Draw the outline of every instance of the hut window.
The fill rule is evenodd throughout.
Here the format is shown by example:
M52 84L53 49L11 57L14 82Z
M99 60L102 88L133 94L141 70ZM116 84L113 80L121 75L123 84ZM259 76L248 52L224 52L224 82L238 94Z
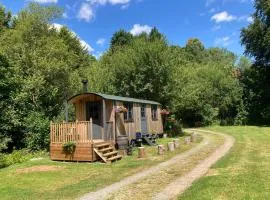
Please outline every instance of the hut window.
M152 118L153 120L157 120L157 105L152 105L151 108L151 112Z
M142 104L141 107L141 118L145 118L146 117L146 113L145 112L146 108L145 104Z
M132 121L133 119L133 103L129 102L127 102L123 103L124 107L127 108L127 112L124 113L124 120L127 121Z

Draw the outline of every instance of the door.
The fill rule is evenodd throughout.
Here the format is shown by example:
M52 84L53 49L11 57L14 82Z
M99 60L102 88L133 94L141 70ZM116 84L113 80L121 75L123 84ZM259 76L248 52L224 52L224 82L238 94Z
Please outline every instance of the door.
M147 122L146 110L146 106L145 104L141 104L141 133L145 134L148 133Z
M102 129L103 125L102 120L102 105L101 101L96 101L98 102L87 102L86 105L86 119L89 120L92 118L93 124L93 139L102 139Z

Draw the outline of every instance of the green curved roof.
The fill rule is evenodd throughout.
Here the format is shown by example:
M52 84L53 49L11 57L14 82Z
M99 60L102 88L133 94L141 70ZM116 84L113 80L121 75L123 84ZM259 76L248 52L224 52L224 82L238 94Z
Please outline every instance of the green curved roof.
M115 100L127 102L133 102L137 103L150 104L160 105L160 103L154 101L139 99L127 97L123 97L119 96L110 95L98 93L96 93L104 98L104 99Z
M101 97L108 100L113 100L126 102L130 102L146 104L159 105L161 104L159 103L154 101L139 99L127 97L118 96L105 94L99 93L84 93L76 95L72 97L67 101L71 101L72 99L81 95L93 95L93 94Z

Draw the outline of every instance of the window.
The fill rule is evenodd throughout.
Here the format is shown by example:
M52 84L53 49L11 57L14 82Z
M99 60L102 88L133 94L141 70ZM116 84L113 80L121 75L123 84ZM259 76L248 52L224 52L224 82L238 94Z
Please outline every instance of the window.
M157 120L157 105L152 105L151 108L151 112L152 118L153 120Z
M145 112L146 108L145 104L142 104L141 107L141 118L145 118L146 117L146 113Z
M124 113L124 120L127 121L132 121L133 119L133 103L129 102L127 102L123 103L124 107L127 108L127 112Z

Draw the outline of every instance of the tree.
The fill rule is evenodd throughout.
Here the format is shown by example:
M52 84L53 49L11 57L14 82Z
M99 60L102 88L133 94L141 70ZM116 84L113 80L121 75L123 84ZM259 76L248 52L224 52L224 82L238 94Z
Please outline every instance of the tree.
M32 149L40 149L46 147L46 139L48 135L48 121L53 119L59 115L63 109L63 104L69 96L74 95L81 87L81 78L80 74L84 74L80 70L90 67L91 63L89 54L84 48L80 46L80 41L67 30L58 31L50 27L53 19L61 16L61 10L53 6L41 6L37 4L30 4L27 8L19 12L16 22L12 29L6 29L0 37L1 49L5 58L13 70L17 85L11 92L11 101L7 103L12 107L13 115L11 119L12 127L8 132L13 142L12 145L17 148L21 148L25 145Z
M111 39L110 48L113 49L118 47L122 47L126 45L131 44L131 43L133 39L133 35L131 33L121 29L122 30L120 30L113 34L113 35Z
M254 63L251 68L246 70L243 75L242 80L243 85L244 83L244 95L245 104L249 109L249 118L251 123L258 123L269 124L270 120L270 114L269 116L270 106L270 90L269 92L270 84L270 50L269 52L270 46L270 5L268 0L256 0L254 3L255 11L252 16L254 21L245 28L241 30L241 39L242 43L245 47L245 53L249 56L254 57Z
M1 5L0 6L0 31L4 29L4 28L8 28L10 27L11 19L11 12L6 12L5 8Z
M188 53L190 61L191 60L193 60L197 62L202 62L204 57L204 48L205 50L204 46L200 40L196 38L195 39L191 38L193 39L189 39L185 47L185 49Z

